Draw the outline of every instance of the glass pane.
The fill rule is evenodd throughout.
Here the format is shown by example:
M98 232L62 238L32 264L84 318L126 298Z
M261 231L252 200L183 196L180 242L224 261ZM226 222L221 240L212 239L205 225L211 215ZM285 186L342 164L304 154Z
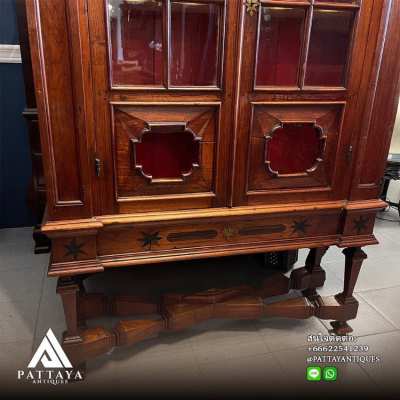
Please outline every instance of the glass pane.
M256 81L256 85L261 86L283 85L290 86L297 85L297 80L305 15L305 9L293 9L262 7L261 20L258 49Z
M112 69L112 83L115 85L160 85L162 82L162 55L163 51L162 40L162 2L149 0L147 1L129 0L108 0L109 24L110 28Z
M305 173L308 170L312 169L316 164L318 159L321 155L323 148L323 142L321 139L321 132L312 124L284 124L283 126L276 129L270 137L267 143L267 151L266 158L267 164L271 172L282 175L287 174Z
M315 9L314 11L306 74L305 85L318 86L343 86L345 82L346 65L352 33L353 19L353 12L349 11L325 10L319 10Z
M172 2L171 9L171 48L170 83L174 86L217 86L218 82L218 74L220 62L219 58L220 48L219 44L221 32L220 19L222 11L222 6L215 4L180 3Z

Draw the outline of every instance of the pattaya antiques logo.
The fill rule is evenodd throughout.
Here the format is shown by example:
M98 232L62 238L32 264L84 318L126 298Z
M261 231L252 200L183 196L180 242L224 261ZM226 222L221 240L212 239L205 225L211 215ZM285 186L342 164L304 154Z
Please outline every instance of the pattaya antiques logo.
M17 370L17 379L36 384L51 384L56 385L61 384L65 384L72 381L79 381L83 379L81 372L77 370L73 370L73 367L71 363L51 329L49 329L28 365L28 370ZM37 368L40 363L45 369L39 369Z

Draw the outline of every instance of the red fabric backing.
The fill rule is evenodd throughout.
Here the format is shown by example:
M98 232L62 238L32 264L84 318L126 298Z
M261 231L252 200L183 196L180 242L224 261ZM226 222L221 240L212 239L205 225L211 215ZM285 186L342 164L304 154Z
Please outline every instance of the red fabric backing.
M135 144L136 148L136 163L143 166L143 172L147 175L151 175L154 179L171 178L181 178L181 174L189 172L192 168L192 163L198 163L199 159L199 142L195 142L192 134L187 132L175 133L163 133L151 132L143 136L142 143Z
M281 128L277 129L273 134L267 145L267 158L270 162L271 169L282 174L291 174L304 172L315 164L316 160L321 155L321 143L318 130L311 124L298 125L288 124Z

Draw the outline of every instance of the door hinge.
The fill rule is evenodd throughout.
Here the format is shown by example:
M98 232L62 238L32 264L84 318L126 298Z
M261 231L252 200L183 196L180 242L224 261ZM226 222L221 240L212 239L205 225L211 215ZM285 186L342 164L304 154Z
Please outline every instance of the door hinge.
M102 165L101 159L97 158L95 158L95 172L97 177L100 177L101 173Z

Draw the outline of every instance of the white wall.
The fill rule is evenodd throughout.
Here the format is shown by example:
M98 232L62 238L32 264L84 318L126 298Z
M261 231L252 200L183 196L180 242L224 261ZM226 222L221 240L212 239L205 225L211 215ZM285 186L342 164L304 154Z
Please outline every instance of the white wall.
M390 151L392 153L400 153L400 105L399 105L393 134L391 146ZM400 181L392 181L389 188L388 195L388 200L395 202L398 202L400 198Z

